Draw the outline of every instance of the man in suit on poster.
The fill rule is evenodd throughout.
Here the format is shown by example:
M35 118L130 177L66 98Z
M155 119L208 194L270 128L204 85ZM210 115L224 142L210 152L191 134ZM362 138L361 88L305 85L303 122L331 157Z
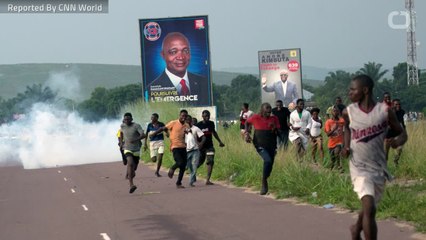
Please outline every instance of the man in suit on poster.
M209 105L209 90L207 78L187 71L191 59L190 46L189 42L185 35L179 32L171 32L163 39L161 55L166 64L166 69L147 87L152 91L156 92L162 89L167 89L174 88L177 92L177 96L196 96L196 105Z
M298 94L297 87L295 83L288 81L287 81L289 73L288 70L284 70L280 72L280 76L281 80L275 82L271 85L267 85L266 82L267 81L266 77L262 77L262 89L266 92L274 92L276 101L280 99L283 103L283 106L287 106L291 103L296 103L297 99L301 98Z

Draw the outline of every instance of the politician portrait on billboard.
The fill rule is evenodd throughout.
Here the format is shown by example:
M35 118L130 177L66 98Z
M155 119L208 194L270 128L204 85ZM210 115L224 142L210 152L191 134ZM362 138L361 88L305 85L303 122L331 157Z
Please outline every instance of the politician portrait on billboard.
M292 103L296 103L297 99L302 98L302 79L300 49L295 49L274 50L266 51L259 51L258 55L259 59L259 68L261 83L261 96L262 102L268 102L273 106L277 100L281 100L284 106L288 107Z
M154 19L140 19L142 71L144 95L145 101L160 102L182 102L194 106L210 106L212 103L212 95L210 73L208 26L207 16L195 16L191 17L172 18Z

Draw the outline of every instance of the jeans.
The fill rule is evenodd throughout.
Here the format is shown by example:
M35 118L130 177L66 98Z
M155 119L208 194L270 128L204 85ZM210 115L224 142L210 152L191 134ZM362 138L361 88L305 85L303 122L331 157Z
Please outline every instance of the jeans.
M273 163L274 163L274 159L276 152L274 148L274 150L270 149L270 150L260 147L257 147L256 149L258 153L262 158L264 162L263 167L263 178L266 179L269 177L272 171Z
M196 180L196 173L199 161L200 153L201 152L197 149L187 152L187 166L190 171L190 184L193 184Z
M179 173L176 185L182 185L182 181L184 174L187 162L187 155L186 148L174 148L173 150L172 148L173 157L175 161L175 163L171 168L173 171L179 168Z
M288 137L289 133L288 131L280 131L279 133L278 131L277 138L277 147L278 149L284 147L282 148L287 149L288 145L288 139L289 141Z

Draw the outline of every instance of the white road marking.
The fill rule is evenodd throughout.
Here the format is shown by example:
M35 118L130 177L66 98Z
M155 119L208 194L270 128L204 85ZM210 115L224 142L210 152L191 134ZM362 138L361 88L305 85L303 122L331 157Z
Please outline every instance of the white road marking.
M100 233L100 234L103 238L105 240L111 240L111 238L105 233Z
M67 181L67 179L68 178L64 177L64 181Z
M58 169L58 173L61 173L60 169L59 171Z
M86 205L82 205L83 209L86 211L88 211L88 207L87 209Z
M73 189L70 190L72 191L70 192L75 193L75 190Z

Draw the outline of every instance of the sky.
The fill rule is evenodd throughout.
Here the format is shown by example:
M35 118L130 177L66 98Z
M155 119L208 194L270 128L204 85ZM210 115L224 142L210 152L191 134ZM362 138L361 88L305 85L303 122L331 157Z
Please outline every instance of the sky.
M37 63L86 63L140 65L140 41L138 19L205 15L209 17L211 64L213 70L247 67L257 67L257 53L262 50L301 48L303 65L332 69L341 68L358 68L369 61L381 63L387 68L391 68L400 62L405 62L407 53L406 30L390 28L388 17L393 11L405 11L405 0L323 0L300 0L296 1L276 0L249 1L245 0L158 0L149 2L145 0L109 0L109 14L16 14L0 13L0 64ZM419 68L426 69L426 1L416 0L418 55ZM404 24L403 16L396 16L392 19L394 24Z

